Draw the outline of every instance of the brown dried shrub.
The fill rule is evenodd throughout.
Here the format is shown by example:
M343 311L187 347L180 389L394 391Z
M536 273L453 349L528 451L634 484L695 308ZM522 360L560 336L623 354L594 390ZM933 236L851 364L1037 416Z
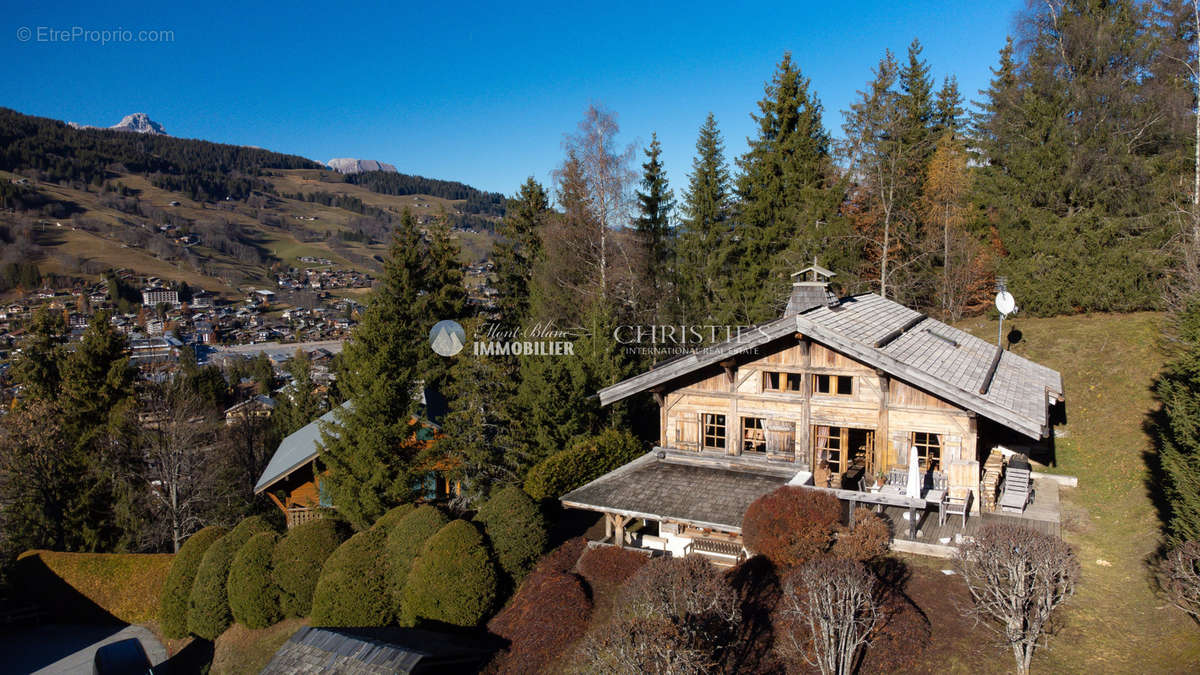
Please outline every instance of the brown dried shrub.
M853 528L840 528L836 542L831 551L834 557L866 562L877 559L887 554L891 537L891 532L888 523L867 508L857 508L853 515Z
M550 570L531 573L506 608L487 624L491 632L510 641L509 647L494 661L492 670L497 673L524 673L541 672L552 663L585 633L592 613L592 603L580 578L573 574Z
M648 557L644 554L636 551L609 546L603 546L586 550L578 560L578 569L581 576L593 587L600 586L612 588L622 585L647 563Z
M746 511L743 520L743 537L747 548L754 553L766 556L780 568L792 568L827 553L834 544L836 528L840 519L841 507L837 498L827 493L795 486L784 486L755 500Z

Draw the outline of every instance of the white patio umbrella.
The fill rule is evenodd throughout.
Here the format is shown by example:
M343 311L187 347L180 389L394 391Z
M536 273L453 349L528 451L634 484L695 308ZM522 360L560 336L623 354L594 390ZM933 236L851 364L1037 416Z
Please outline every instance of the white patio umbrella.
M916 499L920 497L920 485L921 481L918 452L916 446L911 446L909 454L908 472L906 490L906 496Z

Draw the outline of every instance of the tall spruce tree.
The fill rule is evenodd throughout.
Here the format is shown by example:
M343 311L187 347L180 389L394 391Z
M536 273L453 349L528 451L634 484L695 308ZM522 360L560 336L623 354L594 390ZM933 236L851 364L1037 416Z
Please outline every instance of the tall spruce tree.
M546 223L550 215L548 197L545 188L530 176L522 185L516 195L508 200L505 216L498 230L499 238L495 246L493 256L497 276L498 304L501 322L509 329L517 328L529 315L534 263L542 257L541 235L539 231Z
M334 505L357 529L365 529L390 507L414 498L414 486L424 472L418 460L424 444L417 438L419 387L425 376L421 369L428 360L430 328L436 321L454 316L442 316L443 310L452 312L460 292L443 287L459 263L435 258L448 255L453 247L439 244L436 232L432 242L423 238L408 210L395 229L381 279L372 294L367 308L338 361L338 380L341 393L348 399L348 405L338 409L335 422L322 430L322 461L329 469L329 484Z
M277 428L278 434L281 438L291 434L313 421L326 412L327 402L316 392L312 374L312 363L307 353L298 348L288 364L288 370L292 377L291 383L278 394L276 407L272 414L272 418Z
M724 154L724 145L714 115L710 112L700 129L688 185L684 193L676 264L678 307L676 314L680 320L695 323L713 322L722 312L724 287L727 281L731 245L730 226L732 193L729 173Z
M790 53L785 53L771 81L766 84L764 98L758 102L759 113L751 115L758 127L757 135L749 140L748 152L737 160L741 171L736 185L740 200L739 225L739 253L733 270L733 319L752 324L777 315L786 299L790 272L803 261L817 255L831 255L831 232L841 224L837 214L844 195L833 171L830 153L830 138L822 123L822 107L809 83L792 61Z
M987 223L994 223L1007 254L998 265L1031 314L1097 310L1124 311L1158 306L1171 208L1154 185L1156 167L1169 163L1179 150L1164 142L1169 114L1161 107L1176 99L1153 96L1151 32L1147 30L1146 5L1132 2L1093 3L1080 0L1028 8L1017 20L1023 43L1019 56L1007 45L974 127L982 162L977 181L978 201L987 206Z
M944 78L942 87L938 91L934 107L934 132L939 138L947 131L955 135L961 134L964 125L965 115L964 100L959 90L956 76L950 75Z
M667 268L673 249L673 239L670 219L674 208L674 194L669 186L664 166L661 160L662 148L654 132L650 144L645 150L646 162L642 164L643 171L640 188L636 194L638 212L635 221L635 227L647 249L646 282L655 289L661 280L666 277Z
M1183 309L1172 316L1169 327L1174 352L1156 383L1154 391L1162 406L1154 428L1159 446L1158 460L1162 471L1162 487L1167 507L1167 533L1172 544L1177 545L1185 541L1200 541L1200 458L1200 295L1186 299Z

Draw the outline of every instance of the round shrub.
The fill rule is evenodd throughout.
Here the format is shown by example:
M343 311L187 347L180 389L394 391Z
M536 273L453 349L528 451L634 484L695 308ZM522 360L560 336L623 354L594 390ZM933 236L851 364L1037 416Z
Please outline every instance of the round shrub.
M228 532L224 527L210 526L200 530L187 539L173 560L162 592L159 619L163 634L169 638L182 638L188 635L187 621L190 592L198 569L205 553L212 544Z
M259 629L272 625L281 618L277 590L272 578L272 560L278 537L275 532L261 532L252 536L238 551L231 564L227 586L229 605L234 620L248 628Z
M853 515L853 528L841 528L831 552L835 557L866 562L885 556L889 550L891 538L891 531L887 522L867 508L857 508Z
M417 505L409 503L410 504L402 504L391 509L378 518L372 526L380 529L389 530L397 524L401 520L415 509Z
M586 550L578 560L579 574L594 588L599 587L614 589L624 584L648 561L648 557L641 552L609 546L602 546Z
M389 593L383 561L386 536L384 530L372 528L355 534L333 552L326 560L314 592L312 607L312 625L327 627L375 627L389 625L393 615L393 602Z
M567 492L583 485L635 459L643 453L642 443L630 433L614 429L607 429L598 435L581 437L574 440L569 448L551 455L531 468L526 477L524 490L535 499L557 499Z
M508 649L494 662L495 672L500 674L541 672L556 658L567 651L569 646L586 632L593 608L592 600L578 575L549 571L530 576L504 610L488 623L489 631L510 641Z
M386 550L388 585L398 606L402 597L402 592L413 563L418 556L425 542L451 521L440 509L430 505L421 505L399 520L387 533Z
M280 610L286 617L304 617L311 612L314 592L325 561L345 540L345 527L338 521L326 517L304 523L293 528L277 542L273 555L273 578L279 593Z
M793 567L826 553L834 543L834 536L840 517L840 504L836 497L827 493L795 486L784 486L755 500L744 514L742 527L745 545L751 552L765 556L782 569Z
M207 640L214 640L232 624L232 617L228 603L227 586L230 566L235 555L250 537L256 533L272 531L268 521L260 516L254 516L242 520L234 529L213 543L205 553L195 577L189 598L188 625L189 632Z
M581 556L587 549L587 539L583 537L575 537L566 541L545 556L538 562L531 575L552 571L565 573L574 570Z
M475 518L483 527L496 557L498 564L512 587L516 586L535 565L547 546L548 538L545 521L538 506L527 493L514 486L509 486L498 491L480 508Z
M462 520L454 520L427 541L413 566L403 592L403 604L405 623L412 625L431 622L463 627L475 627L482 623L489 615L497 599L498 587L497 571L483 536L473 524Z

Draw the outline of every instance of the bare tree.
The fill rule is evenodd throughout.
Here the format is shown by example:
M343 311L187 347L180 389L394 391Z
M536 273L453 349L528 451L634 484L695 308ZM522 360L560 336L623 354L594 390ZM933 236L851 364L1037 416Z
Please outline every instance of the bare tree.
M1159 583L1171 603L1197 620L1200 620L1200 541L1187 541L1169 552L1159 568Z
M633 144L619 149L616 139L619 129L615 115L602 107L592 104L586 111L576 133L566 137L564 144L567 156L555 175L558 186L558 202L564 213L564 231L559 235L568 255L567 263L556 268L564 277L564 285L571 287L576 294L607 302L618 287L624 297L631 285L622 281L635 277L641 261L634 246L635 238L626 235L631 218L633 186L638 174L631 167L636 148ZM618 297L618 301L627 302L630 298Z
M1055 631L1054 610L1073 595L1080 574L1080 566L1071 548L1059 538L1021 526L988 524L984 526L974 540L958 549L957 568L967 586L974 604L965 611L980 623L991 627L1012 650L1019 674L1027 673L1034 650Z
M615 620L610 624L588 634L582 641L574 660L574 672L591 674L618 675L642 675L646 673L661 673L675 675L699 675L713 671L717 665L710 654L690 644L687 634L669 620L638 617L623 617Z
M875 577L858 561L834 558L820 558L807 562L785 578L781 604L785 627L780 637L781 651L788 656L799 656L807 663L820 669L823 675L848 675L855 671L870 634L879 619Z
M163 385L152 385L144 392L138 417L139 427L138 439L145 461L138 477L147 486L149 507L159 527L151 527L151 537L171 542L173 552L177 552L185 539L203 525L203 513L213 498L217 485L215 467L217 428L213 413L200 397L182 387Z

